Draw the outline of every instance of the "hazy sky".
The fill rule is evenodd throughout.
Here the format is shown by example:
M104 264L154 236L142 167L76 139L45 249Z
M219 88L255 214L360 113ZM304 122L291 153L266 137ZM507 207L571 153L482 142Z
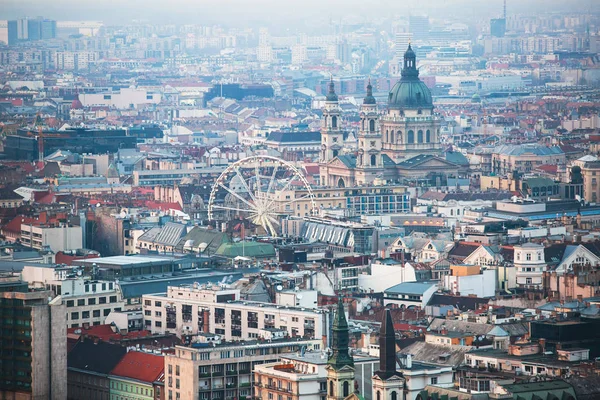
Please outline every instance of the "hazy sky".
M406 15L410 13L426 13L433 17L453 16L466 20L473 19L494 17L501 13L503 0L301 0L102 0L0 0L0 19L42 15L46 17L61 20L99 20L108 24L117 23L126 23L134 19L142 19L157 23L185 23L208 24L218 23L228 27L235 26L286 25L291 24L297 26L312 25L310 21L335 19L347 16L356 16L360 18L386 18L392 15ZM580 10L585 11L600 11L600 0L507 0L509 13L559 12Z

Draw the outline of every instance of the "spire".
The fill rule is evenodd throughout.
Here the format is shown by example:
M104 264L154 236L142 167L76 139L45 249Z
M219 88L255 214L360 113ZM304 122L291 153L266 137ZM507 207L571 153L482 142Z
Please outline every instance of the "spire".
M379 338L380 352L380 369L376 374L383 379L386 379L397 374L396 367L396 352L395 333L390 310L386 308L381 326Z
M409 43L408 47L404 55L404 64L403 69L401 73L402 77L418 77L419 72L416 66L416 55L412 48L411 44Z
M338 97L336 93L335 92L335 86L333 80L333 76L331 76L330 80L328 93L327 93L326 97L326 101L332 102L336 102L338 101Z
M337 312L333 323L332 334L332 352L327 363L336 369L340 369L345 366L354 366L353 358L349 353L349 333L348 324L345 315L342 297L338 297L338 301Z
M369 77L367 88L367 92L366 96L363 101L363 104L376 104L376 101L373 95L371 81Z

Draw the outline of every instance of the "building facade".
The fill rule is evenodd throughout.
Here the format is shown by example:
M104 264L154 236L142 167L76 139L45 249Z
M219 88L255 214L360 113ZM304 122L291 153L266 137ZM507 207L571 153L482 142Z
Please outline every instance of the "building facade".
M143 295L144 328L154 333L175 333L179 338L200 333L211 333L218 334L226 341L256 339L263 336L265 329L274 329L283 331L287 337L312 339L322 335L323 319L325 315L318 310L298 307L280 306L273 304L248 301L240 301L240 290L223 289L219 286L206 286L193 285L185 287L169 287L166 295Z
M288 339L265 341L254 341L242 343L222 343L213 336L210 340L193 344L189 347L183 346L176 346L174 353L165 355L165 385L166 399L215 400L233 399L248 400L253 397L253 372L256 365L278 361L280 354L299 351L303 348L309 351L321 351L321 340L292 340ZM255 380L256 387L260 387L263 383ZM283 388L280 393L284 392Z

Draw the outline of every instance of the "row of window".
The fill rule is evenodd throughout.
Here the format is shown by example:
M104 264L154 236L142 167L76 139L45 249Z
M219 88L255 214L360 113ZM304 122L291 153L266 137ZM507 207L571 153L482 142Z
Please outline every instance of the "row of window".
M116 382L112 381L111 384L111 389L119 390L128 393L132 393L139 394L147 396L153 396L153 389L145 388L141 388L136 385L132 385L120 382Z
M99 304L107 304L107 296L102 296L97 298L87 298L87 305L89 306ZM108 303L114 303L118 302L118 298L115 294L114 296L108 296ZM86 300L84 299L77 299L77 306L86 306ZM75 307L75 300L67 300L66 304L68 308L69 307Z
M70 315L70 320L79 320L81 315L81 319L89 319L90 317L90 311L85 311L81 312L71 312ZM93 318L98 318L101 316L101 310L93 310L91 314ZM102 313L104 317L108 316L112 310L109 308L102 310ZM122 310L119 306L118 308L114 308L114 311L118 312ZM69 319L69 314L67 314L67 319Z

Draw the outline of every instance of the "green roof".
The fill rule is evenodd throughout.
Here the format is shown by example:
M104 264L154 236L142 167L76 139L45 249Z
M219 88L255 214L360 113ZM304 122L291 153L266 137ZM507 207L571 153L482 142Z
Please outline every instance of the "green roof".
M251 258L266 258L275 257L275 249L273 245L269 243L257 242L238 242L234 243L222 243L214 254L229 258L234 258L239 256Z

